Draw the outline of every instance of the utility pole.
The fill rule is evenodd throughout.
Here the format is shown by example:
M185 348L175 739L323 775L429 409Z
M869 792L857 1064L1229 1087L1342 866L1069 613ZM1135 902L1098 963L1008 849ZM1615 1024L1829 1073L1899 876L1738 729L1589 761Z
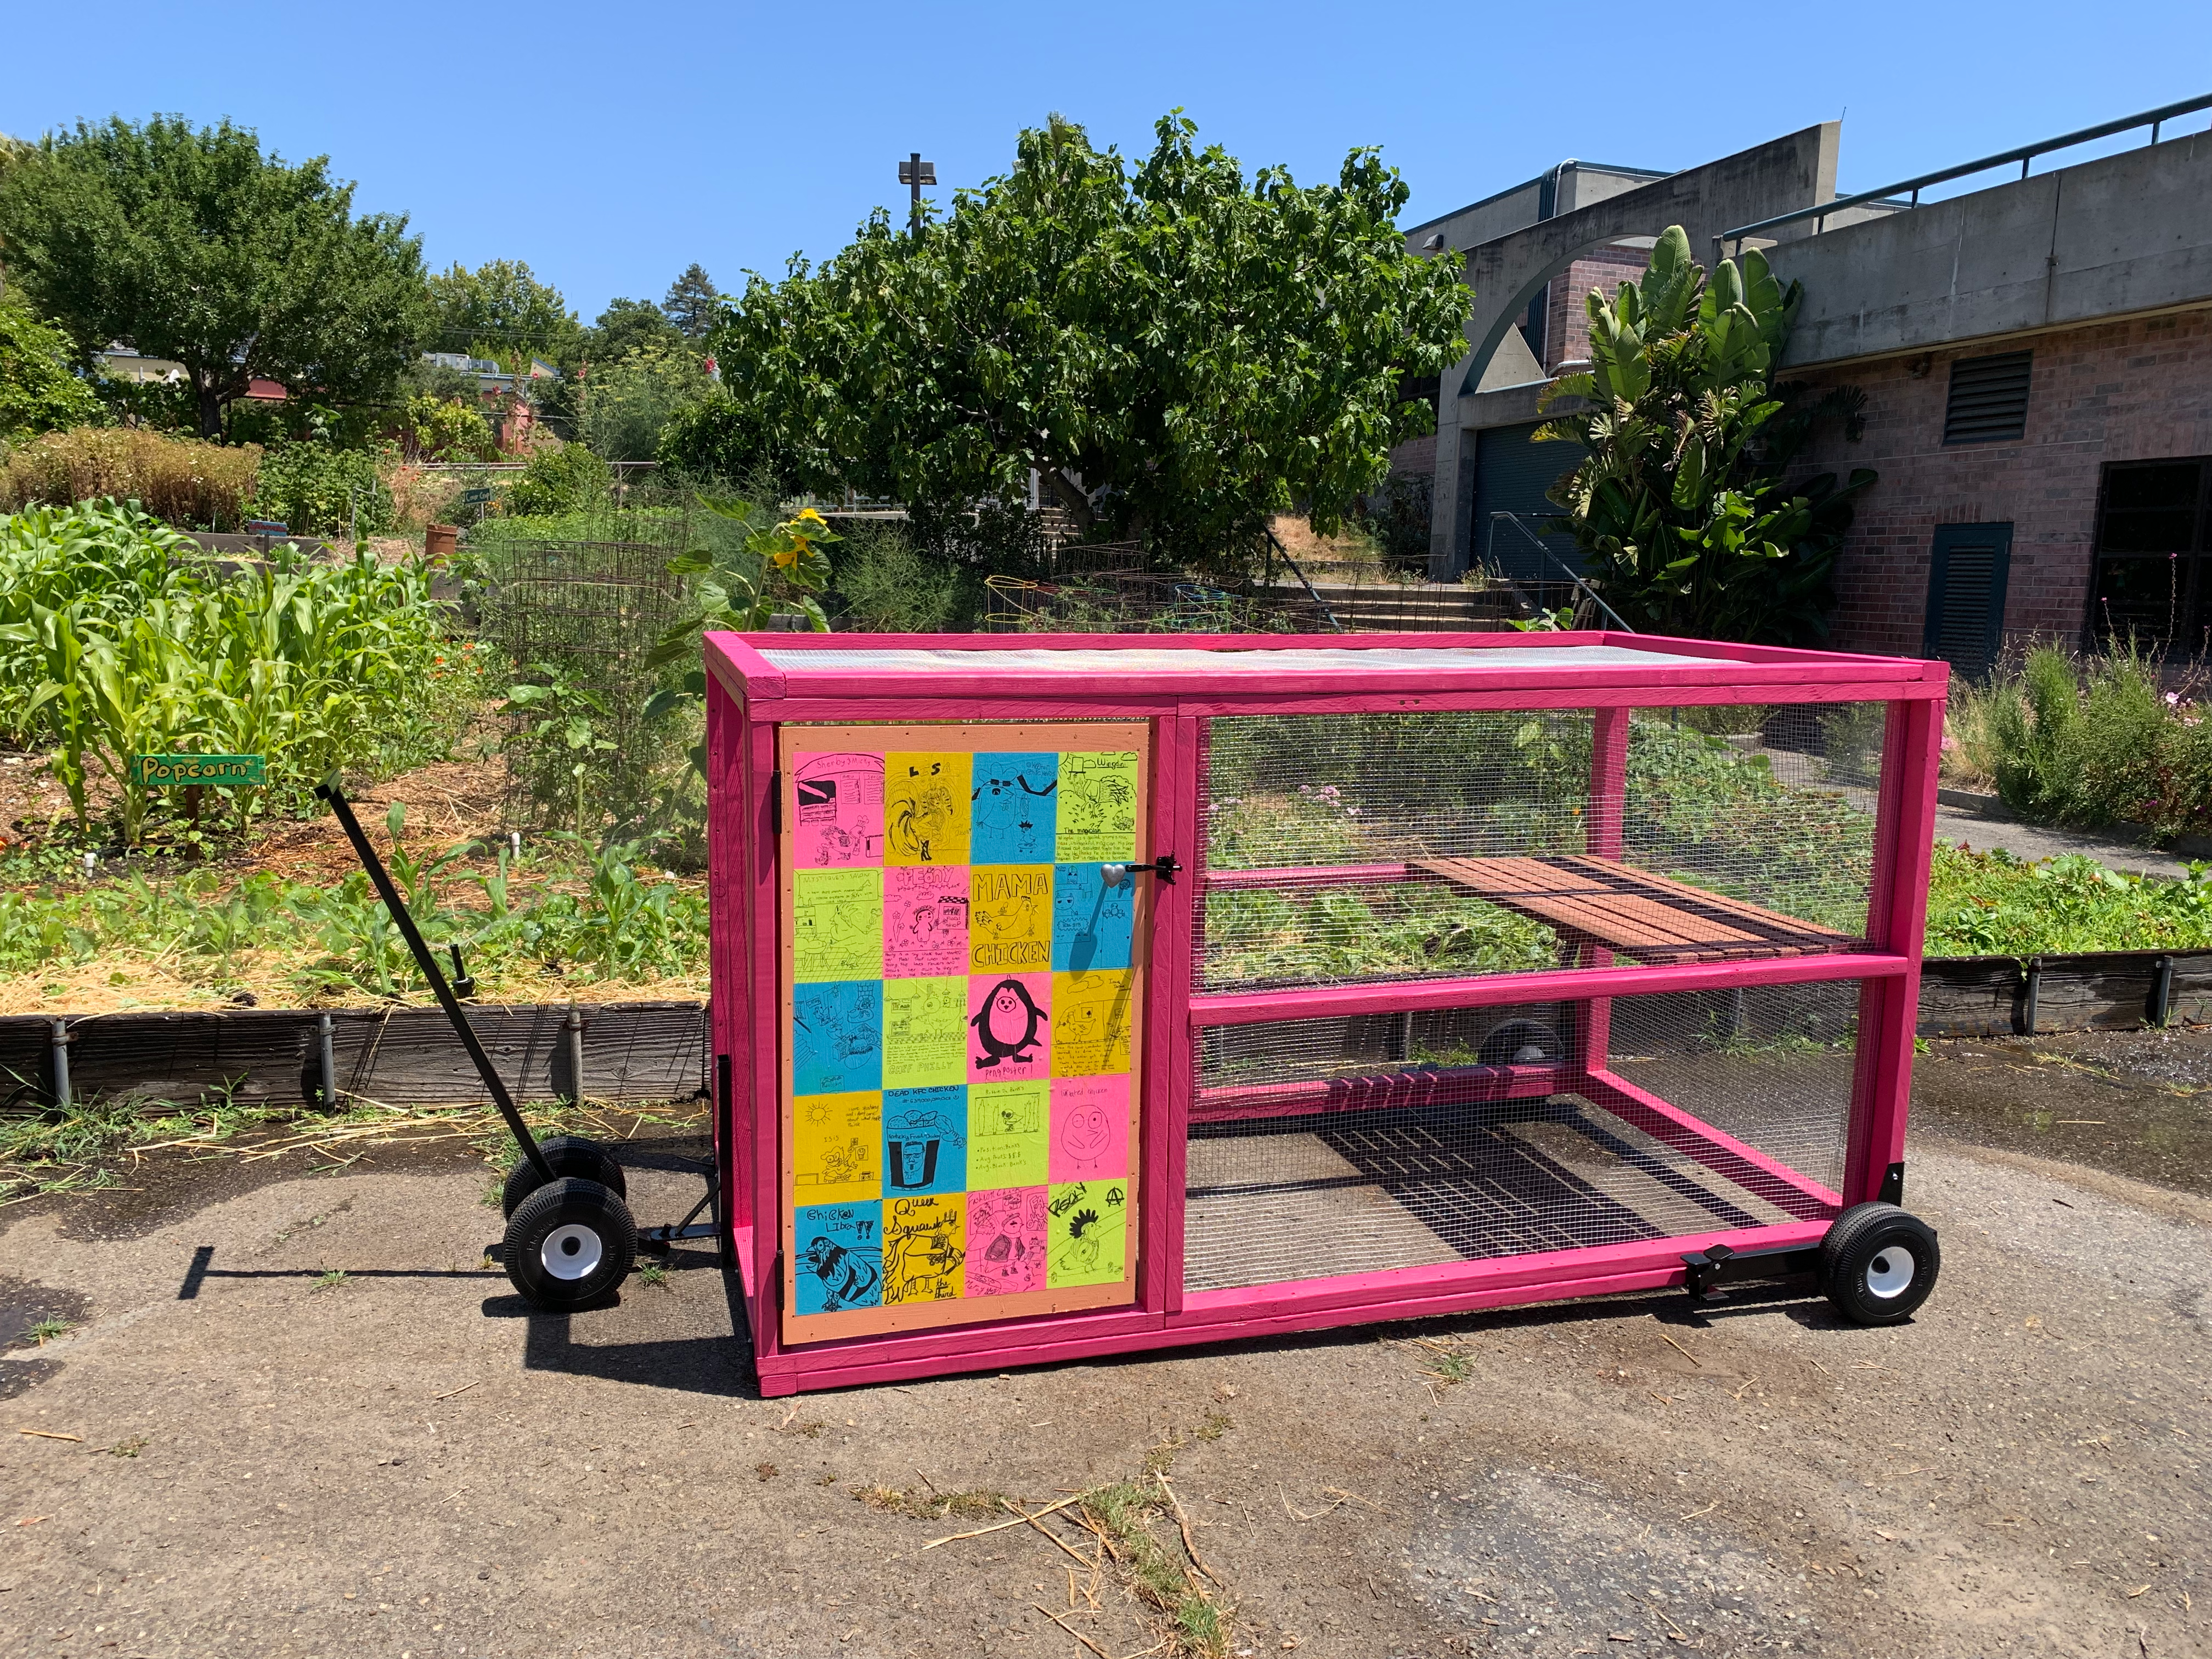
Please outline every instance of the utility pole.
M899 182L911 185L910 234L918 238L921 219L921 190L924 184L933 186L938 183L933 162L924 160L919 152L913 152L908 160L900 162L898 171Z

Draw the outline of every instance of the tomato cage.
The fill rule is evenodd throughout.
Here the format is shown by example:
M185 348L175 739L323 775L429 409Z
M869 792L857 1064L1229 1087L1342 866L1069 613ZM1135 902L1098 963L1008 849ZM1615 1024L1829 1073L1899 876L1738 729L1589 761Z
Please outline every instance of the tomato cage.
M741 1280L761 1386L767 1395L1671 1285L1715 1297L1728 1280L1814 1271L1845 1316L1874 1324L1907 1316L1934 1283L1935 1235L1898 1207L1946 665L1608 633L1291 636L707 636L718 1209Z

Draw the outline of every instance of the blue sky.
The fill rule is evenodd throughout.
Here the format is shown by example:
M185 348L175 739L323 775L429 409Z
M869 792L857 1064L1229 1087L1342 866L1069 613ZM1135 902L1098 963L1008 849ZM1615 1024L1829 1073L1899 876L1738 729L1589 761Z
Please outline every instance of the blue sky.
M201 122L228 115L289 159L326 153L362 209L408 213L433 265L521 258L590 319L616 294L653 298L694 258L728 289L747 266L775 274L791 252L832 254L872 205L903 204L895 163L915 148L936 162L943 195L1006 167L1016 131L1059 110L1126 151L1149 147L1152 121L1178 104L1249 167L1284 162L1304 181L1333 177L1350 146L1376 144L1413 186L1409 224L1531 176L1565 156L1671 170L1843 114L1842 190L1859 190L2212 89L2212 31L2203 3L2148 0L2097 14L2036 0L1994 4L1865 3L1842 8L1431 4L921 5L453 5L85 3L9 8L0 131L27 137L81 118L176 111Z

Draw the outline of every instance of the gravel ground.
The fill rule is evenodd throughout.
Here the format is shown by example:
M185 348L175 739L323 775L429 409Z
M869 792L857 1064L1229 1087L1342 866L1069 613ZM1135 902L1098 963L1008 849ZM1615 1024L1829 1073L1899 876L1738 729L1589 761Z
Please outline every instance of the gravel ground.
M1229 1653L1413 1656L1470 1654L2172 1655L2212 1653L2207 1328L2212 1198L2141 1177L2193 1158L2194 1091L2212 1073L2207 1043L2105 1036L2063 1045L1940 1045L1922 1066L1930 1126L1912 1146L1907 1201L1943 1233L1942 1282L1917 1321L1887 1331L1844 1328L1796 1288L1741 1291L1721 1305L1660 1295L769 1402L759 1400L711 1257L678 1253L662 1285L631 1279L617 1305L566 1319L527 1316L480 1250L498 1231L480 1168L434 1149L326 1175L226 1162L154 1169L138 1194L24 1204L5 1212L0 1314L82 1319L72 1335L0 1358L0 1652L58 1656L923 1656L1166 1652L1164 1626L1113 1569L1066 1516L996 1532L924 1550L931 1540L990 1522L916 1515L933 1493L1001 1492L1036 1505L1164 1465L1230 1624ZM2055 1086L2134 1105L2112 1146L2052 1143L2027 1084ZM678 1215L696 1191L680 1139L627 1147L641 1216Z

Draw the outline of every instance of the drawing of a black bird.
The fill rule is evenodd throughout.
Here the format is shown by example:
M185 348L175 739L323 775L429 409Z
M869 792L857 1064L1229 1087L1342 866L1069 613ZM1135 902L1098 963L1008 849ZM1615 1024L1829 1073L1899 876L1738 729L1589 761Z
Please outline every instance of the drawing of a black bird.
M1033 1057L1028 1051L1036 1044L1038 1026L1049 1018L1036 1006L1025 987L1017 979L1006 978L994 985L970 1021L983 1053L975 1060L978 1069L990 1069L1008 1060L1019 1063Z

